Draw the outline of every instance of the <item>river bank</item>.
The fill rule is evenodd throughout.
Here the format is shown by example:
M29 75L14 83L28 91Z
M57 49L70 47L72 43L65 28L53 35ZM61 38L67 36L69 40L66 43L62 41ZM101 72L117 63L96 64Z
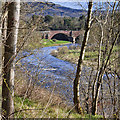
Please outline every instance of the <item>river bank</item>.
M31 55L29 51L24 51L21 53L21 57L25 55L28 56L19 61L20 69L22 69L24 73L20 74L19 75L20 71L19 70L16 74L18 79L16 79L18 86L15 87L17 88L21 88L17 91L22 91L22 95L20 95L16 94L16 109L18 112L23 104L23 109L32 109L32 115L28 110L28 115L32 117L34 113L37 117L48 117L52 118L53 117L57 118L58 117L65 118L69 117L70 118L88 118L92 116L84 114L84 116L82 116L78 114L74 111L73 100L73 80L75 77L76 68L76 64L73 64L69 62L62 60L59 59L51 55L51 51L59 49L60 46L54 46L50 47L46 47L38 49L33 50ZM84 82L85 86L86 84L86 80L85 75L89 75L89 70L91 69L87 67L83 67L82 75L81 78ZM64 46L65 49L61 49L63 53L67 53L66 48L72 45L73 44L69 44ZM27 116L28 117L27 115L23 113L19 113L17 116L21 115L23 117ZM26 82L20 83L17 81L21 81L26 79L27 83ZM81 93L81 101L84 101L84 98ZM35 86L30 86L28 90L27 88L31 83ZM35 88L34 91L30 89ZM30 95L34 95L31 98ZM83 110L84 108L84 102L83 104ZM102 117L100 116L96 116L100 118ZM27 89L24 91L25 87ZM30 92L27 91L29 90ZM57 113L55 112L58 111Z
M55 86L50 92L48 89L40 87L42 86L40 85L35 85L33 81L31 84L29 77L28 78L29 74L27 70L26 72L18 68L16 69L15 84L15 95L14 99L15 109L15 118L84 118L89 119L94 118L102 118L102 116L100 115L93 116L88 114L85 114L81 115L75 112L73 104L69 105L68 105L67 101L57 94L56 95L55 89L56 91ZM33 76L36 77L33 79L37 79L37 76Z
M78 60L80 55L80 49L81 49L80 45L74 44L70 45L72 46L66 47L61 47L56 50L51 51L51 55L53 55L53 56L58 58L59 59L70 62L77 65L78 64ZM98 57L99 53L98 52L99 50L94 48L94 46L89 46L86 48L85 57L84 55L83 65L89 67L93 67L95 69L97 68L98 62ZM117 52L120 48L118 46L114 46L113 49L110 60L115 60L116 56L117 56ZM113 66L112 67L113 69Z
M30 50L39 49L45 47L58 46L72 43L68 41L59 40L53 39L54 40L48 39L42 39L40 40L34 40L34 42L31 42L27 44L24 48L26 50Z
M51 55L52 55L58 58L59 59L70 62L77 65L78 63L78 61L80 53L80 46L77 46L73 44L73 45L70 46L66 48L66 47L61 48L61 47L56 50L51 51ZM83 60L83 65L90 67L92 66L97 67L97 52L91 52L88 50L86 50L85 57L84 62Z
M70 110L71 110L72 106L68 106L62 98L57 94L55 94L54 89L51 93L50 91L46 89L41 87L41 84L40 86L36 85L32 82L33 83L28 82L29 79L26 72L17 68L16 70L15 83L15 95L14 99L15 109L15 118L49 118L57 118L57 117L61 118L65 118L67 117ZM58 110L58 114L57 112Z
M68 81L66 81L66 76L63 72L67 73L67 71L73 67L65 64L67 63L54 57L50 55L51 50L56 49L60 46L53 46L51 47L47 47L29 51L29 50L21 52L20 56L22 59L21 58L17 64L16 68L15 87L15 110L18 111L15 116L18 118L29 118L27 117L36 118L59 118L67 118L67 117L73 106L69 104L69 101L66 101L66 97L68 99L72 96L67 93L72 89L66 88L66 83L67 85ZM73 109L73 114L72 112L71 117L75 115L76 114ZM66 66L66 70L64 70L64 66ZM78 115L76 115L80 117L82 116ZM28 110L28 109L32 109L33 110Z

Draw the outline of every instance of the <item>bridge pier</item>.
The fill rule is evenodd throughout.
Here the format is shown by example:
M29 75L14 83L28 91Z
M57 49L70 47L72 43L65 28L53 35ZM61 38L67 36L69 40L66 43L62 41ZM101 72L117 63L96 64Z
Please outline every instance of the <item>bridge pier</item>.
M45 39L49 39L49 35L47 33L45 36Z
M40 38L44 39L45 37L44 33L40 36L43 36Z
M73 37L73 44L75 44L75 38L77 37Z

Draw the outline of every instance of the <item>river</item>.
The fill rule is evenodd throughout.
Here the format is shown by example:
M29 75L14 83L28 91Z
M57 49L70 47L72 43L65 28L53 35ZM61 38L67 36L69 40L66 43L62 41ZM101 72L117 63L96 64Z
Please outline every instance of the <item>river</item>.
M35 81L37 85L41 85L40 86L45 88L51 91L54 89L54 92L60 95L61 95L62 98L71 102L73 101L73 81L75 77L76 65L66 61L61 60L55 57L50 54L52 50L56 50L56 49L61 46L54 46L50 47L46 47L39 49L33 50L32 52L33 54L29 56L22 59L21 62L23 66L26 66L26 69L30 72L33 77L33 81ZM22 53L22 57L23 55L27 55L31 52L27 51L25 51ZM88 71L88 67L87 70L84 66L83 71L83 73L86 73ZM69 47L69 46L73 44L67 44L69 45L64 45ZM84 79L84 76L81 78Z

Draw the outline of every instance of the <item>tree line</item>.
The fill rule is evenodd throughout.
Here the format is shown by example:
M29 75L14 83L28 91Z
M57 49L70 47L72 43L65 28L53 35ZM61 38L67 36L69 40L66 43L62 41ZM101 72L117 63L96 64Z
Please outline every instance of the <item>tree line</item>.
M37 30L45 30L43 31L48 30L79 30L84 29L85 23L84 21L86 21L86 17L83 15L82 14L79 18L73 17L74 18L69 17L65 17L55 16L45 15L47 16L41 16L41 20L40 22L38 22L37 26ZM32 24L33 22L34 24L39 17L38 15L32 15L31 20ZM41 27L41 22L42 20L43 25L44 24L42 28Z

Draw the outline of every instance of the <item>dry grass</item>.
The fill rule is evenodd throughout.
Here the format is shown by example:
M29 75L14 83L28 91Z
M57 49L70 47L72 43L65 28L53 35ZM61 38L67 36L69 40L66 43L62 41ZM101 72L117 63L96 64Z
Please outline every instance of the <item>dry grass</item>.
M52 55L58 58L72 63L77 64L78 64L78 61L80 53L80 47L79 46L75 46L71 45L68 50L67 46L61 47L60 46L56 52L56 50L51 52L51 56ZM85 54L85 59L83 63L83 64L88 66L92 66L96 67L97 65L97 58L96 60L97 56L97 52L90 52L88 49Z
M64 107L67 105L63 102L63 101L61 97L53 92L53 93L51 93L51 92L44 88L40 88L42 87L34 84L32 84L30 85L28 81L28 77L27 76L22 70L18 69L17 69L16 73L15 82L15 93L17 96L29 98L29 99L37 102L41 102L44 105L48 102L51 95L52 94L52 99L51 105L54 106L58 104Z

